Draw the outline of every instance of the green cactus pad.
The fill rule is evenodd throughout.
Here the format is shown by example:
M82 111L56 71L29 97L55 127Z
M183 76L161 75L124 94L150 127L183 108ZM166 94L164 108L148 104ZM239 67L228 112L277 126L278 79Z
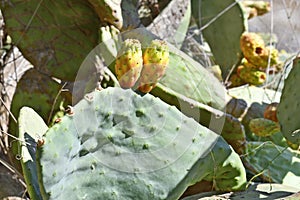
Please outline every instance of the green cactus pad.
M235 151L236 152L240 155L245 153L246 145L246 138L244 126L242 124L238 119L228 114L226 114L226 116L223 129L222 130L222 137L232 146Z
M3 13L5 21L5 29L12 38L14 42L20 49L24 56L39 70L45 74L67 80L74 80L81 63L90 51L97 45L98 37L99 19L97 15L93 10L91 5L87 1L79 0L69 0L56 2L54 1L47 1L33 0L29 1L17 0L1 3L1 9Z
M251 167L249 169L255 174L261 173L263 180L277 183L281 183L288 186L300 186L300 176L299 172L300 164L300 156L299 151L295 151L289 148L280 147L276 145L271 142L248 142L247 147L248 151L244 159L249 165Z
M27 71L22 77L19 81L16 90L15 94L13 98L11 107L11 111L15 117L19 115L20 110L23 106L27 106L33 108L43 118L45 122L49 122L50 125L51 117L59 110L60 110L59 105L60 102L64 102L68 104L71 102L70 93L66 92L60 93L61 85L49 77L41 73L34 68ZM11 119L9 126L11 134L15 134L17 130L15 123ZM51 109L52 111L52 116L51 116Z
M257 87L253 86L240 86L242 87L233 88L228 90L228 94L236 98L240 98L247 102L248 106L249 106L254 103L263 104L269 104L273 102L279 102L280 100L281 93L273 90L262 88Z
M239 120L230 114L221 111L208 106L184 96L160 84L158 84L150 93L158 97L168 104L176 106L182 113L189 117L191 117L202 125L212 130L216 133L221 134L224 139L230 144L237 153L242 154L245 149L245 131L243 126Z
M237 190L243 188L246 180L244 168L238 156L220 136L200 125L192 119L185 116L174 107L167 104L149 94L142 97L136 94L131 90L124 90L120 88L108 88L101 91L96 91L88 95L74 107L73 115L65 115L61 121L49 129L45 136L45 143L38 152L38 168L43 197L53 199L76 199L80 198L97 199L178 199L187 187L203 179L214 180L217 184L216 188L220 190L225 189Z
M235 0L192 0L192 13L196 21L198 26L202 31L204 37L210 46L211 49L217 64L222 68L222 73L224 79L227 76L230 70L240 59L241 53L239 41L241 35L247 28L247 21L243 11L239 3Z
M222 129L225 121L225 113L219 110L213 108L204 104L189 98L179 93L178 93L167 87L166 87L159 83L151 92L151 94L159 98L170 105L174 105L175 106L184 114L189 117L191 117L202 125L209 128L210 129L219 134L221 134Z
M298 87L297 87L300 81L300 57L294 59L293 63L293 67L290 72L288 76L284 82L284 87L282 91L282 95L278 107L277 112L277 116L281 126L281 130L286 139L295 144L300 144L300 102L299 104L300 95Z
M159 81L162 85L171 89L187 97L200 102L204 104L208 105L219 110L224 110L226 105L225 98L226 100L226 92L225 88L215 76L207 70L200 64L195 61L181 51L177 50L174 46L170 46L170 57L169 64L166 70L165 76Z
M47 131L48 127L40 116L32 109L28 107L24 107L20 110L20 114L18 120L19 127L18 136L20 140L20 147L21 153L20 151L22 169L26 183L28 192L31 199L42 199L39 187L37 174L36 163L36 156L35 156L38 140L41 140L43 135Z

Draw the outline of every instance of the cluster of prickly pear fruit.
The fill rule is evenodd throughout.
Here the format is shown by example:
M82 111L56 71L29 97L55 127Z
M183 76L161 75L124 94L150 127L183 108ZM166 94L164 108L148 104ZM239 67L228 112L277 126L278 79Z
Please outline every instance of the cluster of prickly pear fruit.
M240 41L240 46L244 56L242 60L241 65L237 67L236 73L233 74L230 80L231 84L231 87L233 87L248 83L252 85L261 85L265 82L266 78L266 74L265 72L267 67L276 65L279 63L278 58L278 51L277 49L266 46L261 36L256 33L246 32L241 35Z
M137 83L140 91L146 93L150 92L155 86L158 81L164 74L167 66L169 62L169 51L168 46L166 42L158 39L152 41L149 47L148 47L142 52L141 44L138 40L134 39L126 39L123 43L116 60L115 68L115 72L122 88L131 88Z

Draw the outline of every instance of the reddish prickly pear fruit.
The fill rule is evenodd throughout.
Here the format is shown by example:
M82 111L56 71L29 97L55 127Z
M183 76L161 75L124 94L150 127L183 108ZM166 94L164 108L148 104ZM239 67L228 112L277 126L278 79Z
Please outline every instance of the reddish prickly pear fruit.
M264 113L264 118L271 120L275 122L278 122L277 113L277 109L278 103L274 102L270 104L265 108Z
M239 66L237 70L237 73L238 75L243 81L252 85L260 85L264 83L266 79L266 73L258 70L254 68L250 68L242 66Z
M140 75L143 65L143 61L141 45L139 41L135 39L126 39L123 43L119 52L118 53L115 66L115 72L119 81L120 86L123 88L130 88L134 86Z
M252 132L253 133L258 136L265 137L270 136L278 132L280 132L280 127L279 123L277 123L273 121L263 118L254 118L256 119L252 119L249 124L249 127Z
M143 57L144 65L141 74L139 84L139 90L145 93L150 92L155 86L158 81L165 73L166 68L169 62L169 50L168 46L166 42L161 40L153 40L150 45L151 46L147 47L143 53Z

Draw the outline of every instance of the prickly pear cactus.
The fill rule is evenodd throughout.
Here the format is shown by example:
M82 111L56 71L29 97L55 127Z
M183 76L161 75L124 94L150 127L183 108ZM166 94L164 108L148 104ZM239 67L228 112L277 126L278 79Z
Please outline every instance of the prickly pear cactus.
M238 156L226 143L221 137L191 119L186 117L175 108L148 94L142 97L137 95L131 90L124 90L120 88L110 88L100 91L96 91L88 95L74 107L73 114L64 116L61 121L49 129L45 136L45 144L38 150L38 172L43 198L56 199L76 199L80 198L95 199L178 199L187 187L203 179L215 182L217 190L235 190L242 189L246 181L244 168Z
M18 120L19 129L18 132L18 137L20 141L20 152L22 169L26 183L28 192L31 199L42 199L38 182L36 164L36 149L38 145L42 143L42 137L48 128L42 118L32 109L28 107L24 107L20 109L20 114Z
M248 106L246 101L240 98L236 98L232 97L228 102L226 108L226 113L228 113L234 117L236 118L240 118L245 113Z
M100 21L97 15L93 10L91 5L87 1L81 0L69 0L56 2L35 0L26 1L20 0L13 0L8 2L3 2L0 6L4 16L5 22L5 31L11 36L13 41L20 49L25 58L29 60L37 69L45 74L66 80L74 80L81 63L90 51L97 45L98 39L98 30ZM87 69L86 73L91 73Z
M242 154L245 152L245 148L246 140L244 127L238 119L229 114L200 103L184 96L174 91L169 88L165 87L159 84L150 93L158 97L168 104L176 106L182 113L189 117L191 117L202 125L212 130L216 133L220 134L233 148L238 154Z
M240 46L243 53L246 59L251 63L256 64L260 57L258 56L263 53L265 49L265 45L264 41L258 34L250 32L246 32L242 34L240 40Z
M226 100L226 90L224 86L220 82L220 81L209 72L203 66L181 51L172 45L168 43L169 51L169 64L163 77L158 82L165 87L167 87L174 91L187 97L220 110L224 110L226 105L225 98ZM141 42L142 48L149 46L152 40L157 39L157 37L150 32L143 28L139 28L134 30L125 32L120 35L124 40L129 38L133 39L137 39ZM108 66L113 72L114 70L114 66Z
M300 125L299 121L300 117L300 104L296 102L300 99L300 94L297 86L300 80L300 57L294 59L293 63L293 67L290 72L288 76L284 82L284 86L281 97L280 102L277 109L277 115L281 128L283 134L289 141L293 143L300 144Z
M251 166L250 168L254 174L260 174L264 180L270 182L281 183L288 186L300 186L300 177L299 173L300 161L300 156L299 151L295 151L291 149L278 146L269 141L270 142L248 142L247 145L248 152L244 158L247 163Z
M219 134L221 134L225 120L226 114L223 112L189 98L181 94L176 92L173 90L158 83L156 87L151 91L151 94L159 98L170 105L173 105L177 107L182 113L198 122L202 125L206 127L210 127L210 129Z
M126 39L122 44L121 48L118 53L115 65L115 72L119 81L120 86L123 88L130 88L134 86L136 82L139 77L143 67L143 61L141 45L139 41L140 40L132 39Z
M145 49L143 53L143 59L144 65L142 70L140 79L139 84L139 90L145 93L147 93L151 91L156 85L156 84L161 78L165 73L165 71L169 63L169 50L168 46L166 42L162 40L153 40L150 45L150 46Z
M236 98L242 98L247 104L249 106L256 103L261 105L268 104L275 102L279 102L280 100L281 93L273 90L261 88L253 86L240 86L242 87L233 88L228 90L228 94ZM264 110L264 108L262 112L263 114Z

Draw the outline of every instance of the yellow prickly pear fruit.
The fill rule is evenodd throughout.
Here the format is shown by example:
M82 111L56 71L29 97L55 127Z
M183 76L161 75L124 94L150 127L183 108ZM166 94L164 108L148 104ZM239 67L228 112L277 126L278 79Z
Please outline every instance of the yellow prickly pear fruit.
M256 119L252 119L249 124L249 127L252 133L256 134L254 135L265 137L270 136L278 132L280 132L280 127L279 123L274 122L274 121L263 118L254 118Z
M159 40L158 41L157 39L152 41L149 47L147 47L143 53L143 59L144 65L141 74L139 84L139 90L145 93L150 92L156 85L158 81L165 73L166 68L169 62L169 49L167 44L165 41Z
M258 70L254 68L248 68L243 66L239 66L237 72L238 76L246 83L248 83L252 85L259 85L263 84L266 80L266 73Z
M120 85L123 88L130 88L134 86L140 75L143 65L143 61L141 45L139 41L135 39L126 39L122 44L120 51L118 53L115 66L115 72Z
M265 44L262 38L262 37L255 33L247 32L246 32L242 34L240 40L240 46L243 53L246 59L248 60L252 63L251 61L253 57L259 57L265 50Z
M268 66L269 58L270 56L270 66L274 65L278 63L278 50L273 48L272 50L270 47L265 47L264 41L263 41L262 37L255 33L251 33L245 32L247 33L243 33L240 39L240 46L244 56L247 60L250 63L258 68L264 69Z
M240 39L240 43L241 49L244 55L248 62L257 68L265 69L268 65L269 59L270 56L270 66L277 64L278 64L278 50L273 48L272 49L269 47L265 47L264 41L263 40L261 36L255 33L251 33L247 32L243 33Z

